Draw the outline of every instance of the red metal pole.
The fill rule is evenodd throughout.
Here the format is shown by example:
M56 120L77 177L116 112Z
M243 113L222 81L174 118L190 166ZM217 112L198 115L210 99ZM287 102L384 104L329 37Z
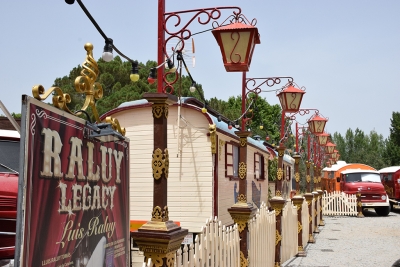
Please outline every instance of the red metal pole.
M300 152L299 151L298 144L298 134L299 136L298 132L299 128L298 130L298 124L296 121L296 153Z
M165 3L165 0L158 0L158 36L157 67L165 61L164 50L165 41L164 26ZM163 93L163 85L164 67L161 67L157 69L157 92L159 93Z
M280 143L284 142L283 141L284 131L285 125L285 121L284 116L285 118L285 113L283 109L282 108L281 121L281 128L280 139Z
M242 110L241 129L242 131L246 131L245 126L245 122L244 113L246 109L245 101L246 97L246 72L242 72Z

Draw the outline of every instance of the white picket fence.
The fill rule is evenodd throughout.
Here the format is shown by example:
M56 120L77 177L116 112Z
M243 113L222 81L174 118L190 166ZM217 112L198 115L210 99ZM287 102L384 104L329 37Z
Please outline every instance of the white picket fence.
M336 191L329 193L325 190L323 197L323 215L330 216L357 216L357 198L355 194L347 194L343 192Z
M239 233L236 223L234 226L228 227L222 226L222 222L214 218L206 221L206 225L202 228L202 233L196 236L194 243L184 246L183 250L178 249L176 256L175 267L212 267L216 266L221 267L240 267L240 244Z
M290 201L285 204L285 205L282 211L282 231L281 254L281 262L284 262L295 256L298 252L298 229L297 210L296 206Z
M253 219L250 220L248 224L249 230L249 267L274 267L275 251L276 223L276 216L275 211L269 211L267 205L263 202L262 202Z
M309 239L309 218L310 218L308 210L308 205L307 201L304 200L303 202L302 209L302 215L301 219L302 227L302 245L304 249L307 244Z

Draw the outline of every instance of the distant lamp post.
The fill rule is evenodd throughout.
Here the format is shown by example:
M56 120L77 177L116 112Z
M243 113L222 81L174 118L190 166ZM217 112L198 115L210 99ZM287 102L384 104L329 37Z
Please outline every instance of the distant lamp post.
M303 96L305 93L305 91L294 87L291 83L290 85L283 90L278 93L277 95L280 101L281 107L282 107L282 111L288 113L294 113L299 111L301 103Z
M325 150L327 154L331 154L333 153L336 146L336 145L331 142L328 142L325 146Z
M308 120L308 123L309 129L312 133L316 135L318 134L322 134L324 131L327 120L328 121L327 119L322 117L318 114L315 114L313 117Z
M255 45L260 44L260 40L258 30L254 25L257 21L255 20L248 24L243 23L240 21L238 16L235 17L235 22L228 25L215 28L212 32L220 48L225 68L227 72L240 72L249 71L251 61ZM242 15L242 20L246 18Z
M316 135L318 140L318 144L321 146L325 146L327 144L328 140L329 134L328 134L324 132L320 134L318 134Z

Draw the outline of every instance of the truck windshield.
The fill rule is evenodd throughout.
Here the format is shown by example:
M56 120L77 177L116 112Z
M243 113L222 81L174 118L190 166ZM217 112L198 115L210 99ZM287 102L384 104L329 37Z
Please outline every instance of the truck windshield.
M380 175L375 173L348 173L350 174L346 174L346 181L349 182L375 182L379 183L381 182L380 177Z

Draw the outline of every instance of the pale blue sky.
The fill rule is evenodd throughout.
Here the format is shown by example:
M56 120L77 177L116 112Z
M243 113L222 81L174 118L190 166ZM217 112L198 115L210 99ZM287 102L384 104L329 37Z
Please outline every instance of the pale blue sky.
M399 112L400 93L398 80L400 56L400 1L394 0L381 1L359 0L312 1L308 0L279 1L261 0L240 1L236 0L206 0L200 1L178 0L166 0L166 12L220 6L240 6L244 15L250 19L256 18L262 44L256 46L251 67L246 77L292 76L297 84L307 88L301 108L317 108L323 116L330 118L325 129L331 133L338 132L344 135L347 129L359 128L367 134L374 129L386 138L389 134L390 120L393 111ZM1 100L11 112L21 113L21 94L31 95L31 87L40 83L47 89L51 87L56 77L67 75L72 68L82 63L85 58L84 43L91 42L94 46L94 58L99 59L105 42L76 2L69 6L62 0L3 0L0 11L1 39L0 46L2 50L0 73ZM139 61L156 60L157 42L157 0L131 1L82 0L107 35L114 39L114 44L128 56ZM216 97L222 99L241 94L241 73L225 73L218 46L209 32L195 36L196 52L196 67L190 69L195 80L203 85L206 98ZM193 33L211 28L211 24L204 26L193 22L190 27ZM276 104L278 100L274 93L262 93L269 103ZM299 117L299 122L306 122L307 116ZM229 16L226 11L221 18Z

